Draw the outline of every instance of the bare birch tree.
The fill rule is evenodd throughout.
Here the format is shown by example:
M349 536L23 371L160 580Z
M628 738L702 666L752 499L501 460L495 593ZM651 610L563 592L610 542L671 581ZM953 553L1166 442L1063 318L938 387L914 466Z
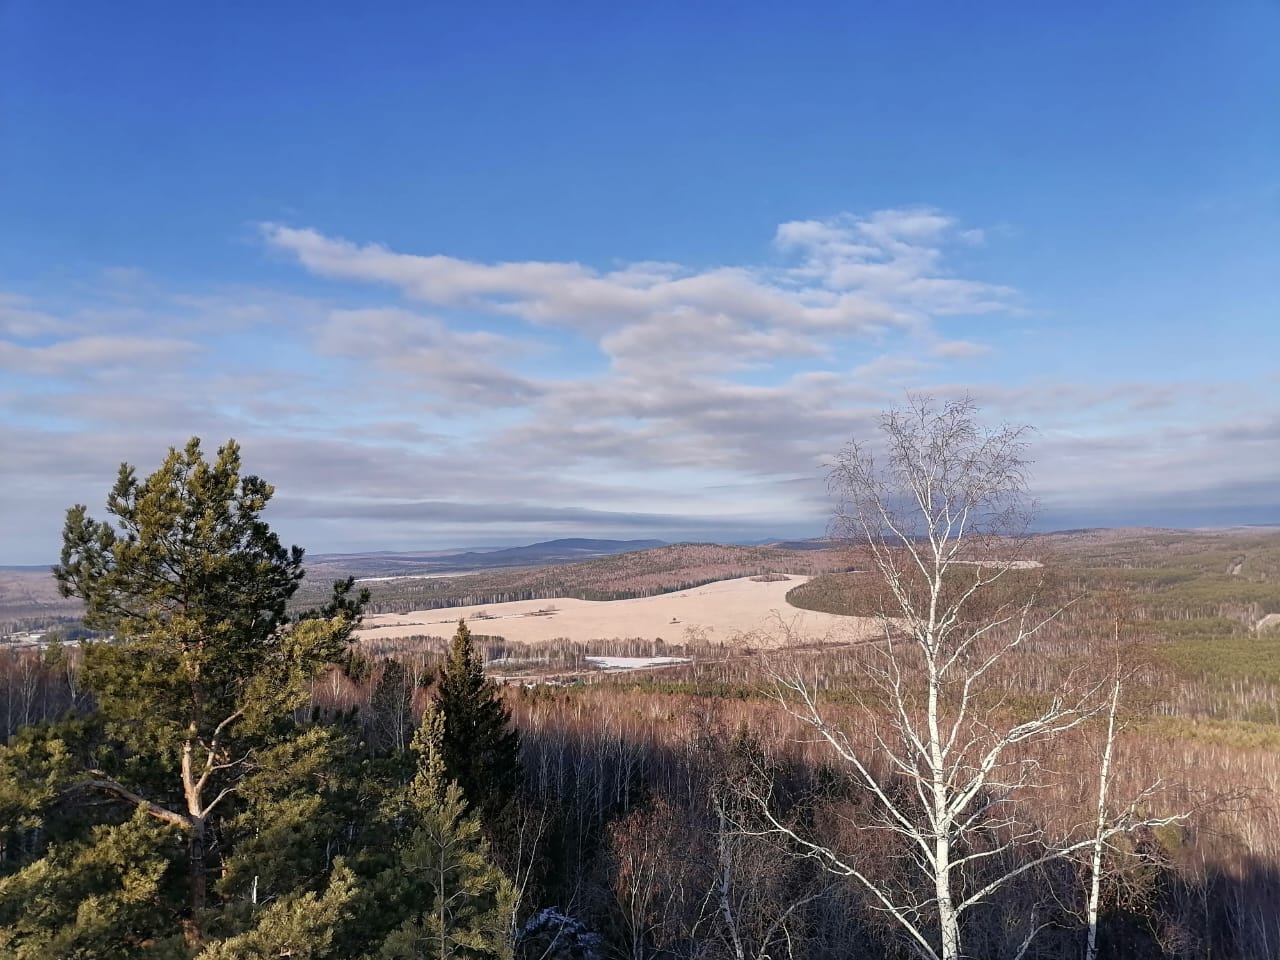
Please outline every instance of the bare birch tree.
M1103 857L1108 820L1107 815L1107 800L1116 732L1116 718L1121 688L1121 679L1118 670L1113 682L1107 715L1107 733L1100 766L1096 822L1090 861L1090 884L1086 907L1087 927L1086 960L1097 960L1097 946L1098 922Z
M779 816L764 792L756 795L772 831L786 835L808 855L864 886L873 904L890 915L919 955L934 960L963 958L964 916L1021 876L1133 827L1131 819L1090 825L1088 838L1052 845L1024 811L1022 802L1045 778L1039 758L1049 743L1105 709L1104 682L1080 680L1044 697L1035 709L1012 701L997 668L1017 655L1069 605L1046 603L1036 565L1020 555L1028 524L1026 427L1003 426L990 431L980 426L972 400L939 404L913 397L907 405L880 417L881 449L855 441L840 455L830 480L842 503L835 525L865 554L883 592L879 615L883 631L866 667L871 693L859 697L864 723L859 743L830 721L815 684L798 665L774 673L779 700L829 748L874 800L875 828L893 832L906 852L908 881L895 886L873 879L863 864ZM1043 925L1033 921L1015 956L1022 957Z

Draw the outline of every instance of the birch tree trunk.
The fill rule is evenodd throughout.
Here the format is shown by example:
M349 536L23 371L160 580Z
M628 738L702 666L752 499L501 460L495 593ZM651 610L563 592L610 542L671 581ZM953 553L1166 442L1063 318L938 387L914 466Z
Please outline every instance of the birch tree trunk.
M806 675L797 661L773 673L778 700L836 754L874 801L878 820L870 825L896 836L916 877L890 890L869 878L852 859L775 816L767 791L753 793L772 833L783 834L832 872L859 881L874 907L891 916L913 950L929 960L960 960L964 955L965 912L991 901L1006 884L1058 858L1093 847L1096 862L1107 839L1140 825L1133 819L1107 826L1104 807L1110 769L1112 729L1104 756L1098 821L1087 840L1046 837L1022 801L1047 778L1033 753L1104 711L1106 681L1090 680L1081 672L1029 719L1017 720L995 668L1008 658L1023 656L1033 640L1073 602L1049 602L1035 561L1023 555L1030 517L1026 504L1025 428L1004 426L989 431L978 424L972 400L938 404L913 397L905 407L881 415L879 445L852 442L836 463L830 484L842 501L835 525L868 562L885 590L879 644L869 648L863 676L877 692L858 699L864 714L863 737L870 741L870 752L828 722L816 691L824 685ZM1034 920L1018 954L1025 955L1040 926ZM1142 824L1170 823L1176 817L1143 819ZM889 768L881 774L871 762L872 753Z
M1106 824L1106 804L1115 736L1115 725L1121 682L1118 674L1113 684L1108 714L1107 735L1100 770L1096 824L1093 842L1089 893L1087 904L1087 933L1086 960L1097 960L1098 911Z

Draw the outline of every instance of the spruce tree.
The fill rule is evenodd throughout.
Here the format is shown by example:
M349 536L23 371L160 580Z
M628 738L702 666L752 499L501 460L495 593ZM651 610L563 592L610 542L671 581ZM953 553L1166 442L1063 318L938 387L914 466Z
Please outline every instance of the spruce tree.
M490 829L498 829L517 793L521 782L518 732L512 727L510 714L495 683L484 676L483 667L466 624L460 619L434 698L435 707L443 717L441 753L447 779L457 782L470 809L475 810Z
M239 449L232 440L209 462L195 437L181 450L171 449L162 466L143 481L124 463L106 505L115 522L92 521L82 505L67 512L61 563L53 571L63 595L85 601L87 625L111 634L111 641L91 644L86 650L83 681L95 696L107 732L98 767L82 772L80 787L111 796L186 837L188 902L184 923L189 944L198 944L207 900L208 844L219 819L225 816L246 778L260 769L272 745L291 735L290 713L307 701L309 683L325 665L344 654L363 597L351 595L351 583L339 584L331 605L295 622L285 609L303 577L301 548L286 549L261 517L274 489L258 477L241 475Z
M428 708L412 744L419 768L407 791L408 820L413 827L399 853L395 870L402 890L414 890L424 902L384 940L378 956L381 960L461 960L499 960L510 957L516 896L512 884L492 861L478 818L469 811L457 781L448 780L443 748L446 724L443 716L433 705Z

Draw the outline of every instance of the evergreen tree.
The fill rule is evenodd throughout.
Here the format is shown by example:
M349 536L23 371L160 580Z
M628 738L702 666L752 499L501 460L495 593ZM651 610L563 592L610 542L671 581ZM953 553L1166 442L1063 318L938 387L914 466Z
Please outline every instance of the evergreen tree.
M468 807L478 812L488 828L497 830L515 798L521 782L518 734L512 726L510 713L501 698L497 685L485 677L483 667L465 622L460 619L433 703L443 718L441 742L442 761L447 778L457 782Z
M0 744L0 877L42 856L48 838L49 812L75 770L76 762L65 741L46 725L20 728L8 745Z
M306 892L273 902L261 912L254 927L243 933L211 945L198 954L196 960L278 960L283 957L292 960L347 960L334 949L334 930L350 919L357 896L357 882L354 873L339 860L335 865L327 889L321 894Z
M489 850L478 819L469 813L458 783L447 781L443 750L445 726L443 715L433 707L429 707L412 744L420 765L407 795L413 829L399 855L396 874L428 899L428 910L419 909L387 937L378 956L384 960L434 960L510 958L515 892L510 882L489 859Z
M183 958L187 956L170 910L175 902L168 894L171 863L181 841L176 827L158 825L140 808L131 818L119 824L96 826L84 840L53 845L45 856L0 880L0 956L14 960L95 960L99 958Z
M285 609L303 577L301 548L285 549L260 516L274 489L258 477L241 476L239 448L229 441L209 463L194 437L183 450L171 449L160 469L143 481L124 463L106 504L115 524L90 520L83 505L68 511L61 562L53 571L63 595L84 599L87 625L112 634L113 640L87 646L83 681L96 696L111 747L100 751L100 766L84 773L81 786L108 794L186 836L188 901L185 923L189 943L199 944L207 896L207 847L212 832L252 772L260 770L272 746L291 735L290 712L307 701L309 683L325 665L344 653L364 596L351 596L351 582L336 585L334 600L324 609L292 621Z
M367 812L358 809L356 780L359 775L351 742L329 727L312 727L293 737L260 750L254 770L240 782L231 814L220 825L219 840L226 849L215 891L231 906L224 909L220 927L232 929L252 924L259 904L273 903L312 886L328 874L334 854L350 850L341 838Z

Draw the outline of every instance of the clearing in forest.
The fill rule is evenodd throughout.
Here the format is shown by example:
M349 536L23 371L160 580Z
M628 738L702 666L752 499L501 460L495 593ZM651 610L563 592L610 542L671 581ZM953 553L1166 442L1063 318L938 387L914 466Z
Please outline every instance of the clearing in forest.
M508 641L533 643L564 639L582 642L618 638L661 639L669 643L692 639L723 643L740 637L755 646L776 646L794 642L847 642L874 637L880 628L877 619L845 616L798 609L786 603L786 591L810 579L803 577L761 582L748 577L715 582L686 590L650 597L609 601L591 601L568 598L532 600L366 616L358 635L364 639L391 639L419 635L449 635L459 618L465 618L474 633L503 636Z

